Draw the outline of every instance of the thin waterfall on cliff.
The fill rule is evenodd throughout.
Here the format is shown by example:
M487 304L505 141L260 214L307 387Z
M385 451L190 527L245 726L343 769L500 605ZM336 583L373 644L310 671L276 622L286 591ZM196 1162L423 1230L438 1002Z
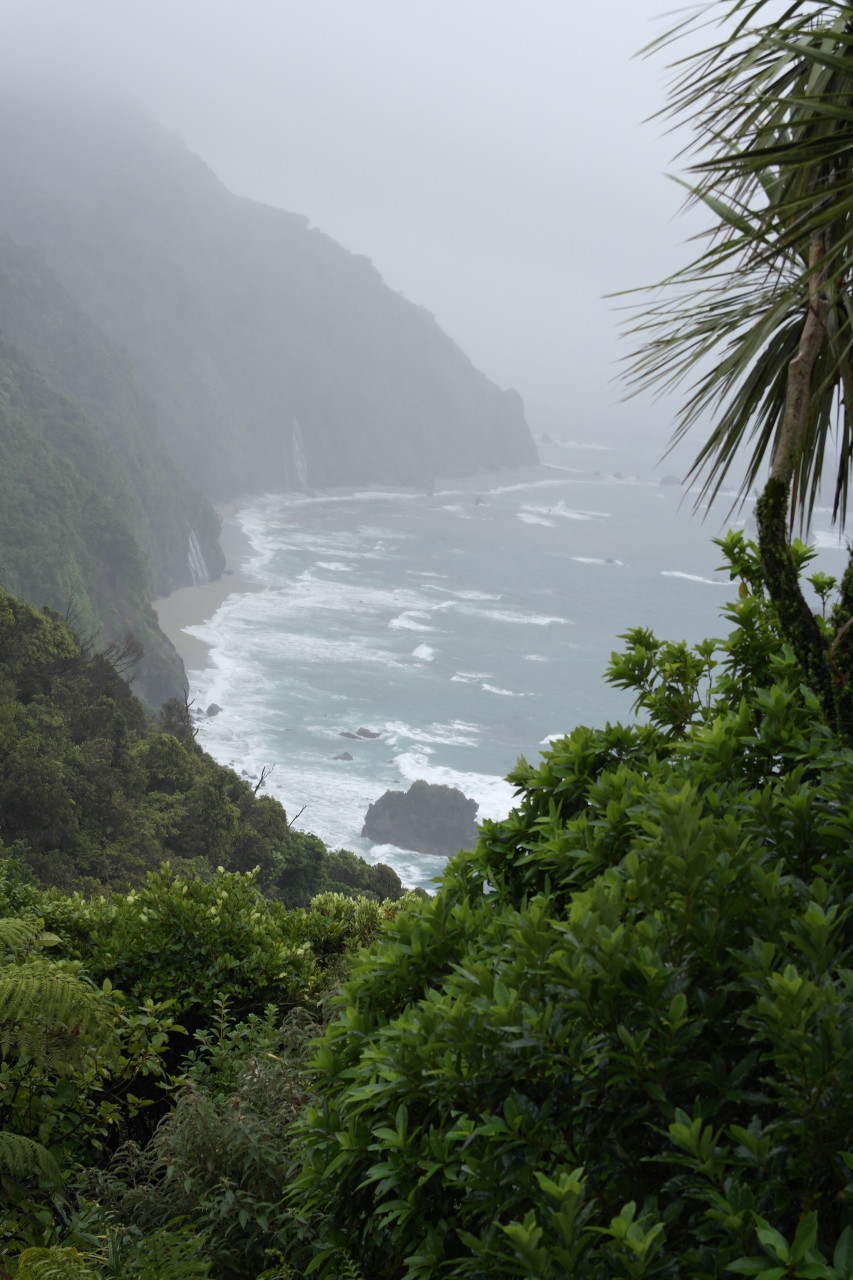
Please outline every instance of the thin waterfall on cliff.
M194 530L190 528L189 532L187 561L193 585L197 586L210 581L210 574L205 559Z
M295 481L295 487L299 490L305 492L308 487L308 467L304 452L302 431L298 421L294 418L290 444L290 449L292 464L292 475Z

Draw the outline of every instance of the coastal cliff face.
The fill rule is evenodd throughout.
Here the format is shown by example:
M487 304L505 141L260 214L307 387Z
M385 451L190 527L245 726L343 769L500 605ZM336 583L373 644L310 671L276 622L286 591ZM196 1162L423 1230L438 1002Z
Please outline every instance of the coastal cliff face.
M0 585L77 619L82 634L98 645L122 644L131 630L146 651L137 673L139 692L155 705L185 689L183 667L149 607L152 597L220 575L224 564L213 500L258 492L374 482L431 487L434 479L535 462L537 457L517 393L500 390L479 373L428 313L387 288L370 262L343 249L299 216L237 198L175 137L129 105L27 95L0 87L0 331L0 458L6 473L0 480Z
M428 313L386 287L371 262L342 248L300 216L236 197L172 135L128 106L49 102L0 95L0 231L35 248L75 300L123 346L144 389L153 397L171 450L187 475L207 494L218 499L252 491L374 481L429 486L437 475L460 475L537 461L519 395L499 389L477 370Z
M106 437L73 401L55 391L14 346L0 339L0 582L9 592L39 606L46 604L68 620L88 648L133 656L136 646L126 647L125 638L131 632L141 648L143 657L123 670L136 678L138 691L155 706L183 693L184 673L179 657L158 626L150 601L152 592L151 566L141 547L133 519L139 500L133 493L126 470Z

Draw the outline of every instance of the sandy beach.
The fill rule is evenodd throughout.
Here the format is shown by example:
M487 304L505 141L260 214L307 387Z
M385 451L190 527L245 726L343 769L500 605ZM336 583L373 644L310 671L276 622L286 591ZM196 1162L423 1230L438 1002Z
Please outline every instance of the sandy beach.
M249 496L216 505L222 520L220 541L225 557L225 570L219 578L204 584L184 587L153 601L160 627L175 647L187 670L204 669L208 664L209 646L202 640L187 633L183 628L203 623L213 616L225 599L232 595L256 591L263 587L245 571L245 564L251 553L251 545L237 518L237 513L252 500Z
M202 640L187 633L186 627L199 625L210 619L229 596L265 589L245 568L251 553L251 545L237 518L239 512L252 503L252 495L247 495L216 506L222 520L221 543L226 563L224 573L217 579L201 585L183 587L167 596L152 601L160 627L175 647L187 670L202 670L209 664L209 646ZM436 479L434 493L453 492L485 493L502 487L535 483L565 477L565 472L559 468L540 465L478 474L473 476ZM404 486L361 485L311 491L315 497L335 497L364 492L388 492L415 493L424 491Z

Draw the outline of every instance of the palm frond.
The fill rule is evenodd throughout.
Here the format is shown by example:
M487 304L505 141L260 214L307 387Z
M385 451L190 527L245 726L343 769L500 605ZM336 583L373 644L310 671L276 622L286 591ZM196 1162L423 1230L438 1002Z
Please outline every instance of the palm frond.
M643 294L627 333L637 344L625 362L627 390L689 388L674 429L677 441L710 412L716 423L694 461L692 473L702 478L700 500L713 500L745 445L747 458L740 493L745 494L778 448L787 376L815 289L819 289L826 317L820 353L811 376L808 421L797 446L791 489L802 520L810 518L823 472L829 467L835 482L835 514L844 521L851 463L853 348L853 6L833 0L793 0L782 13L770 0L723 0L701 11L705 25L716 16L722 32L717 41L675 63L667 116L698 122L690 157L689 202L703 204L714 216L705 248L692 263ZM699 19L686 21L655 44L664 48ZM810 244L820 242L819 262L810 264Z

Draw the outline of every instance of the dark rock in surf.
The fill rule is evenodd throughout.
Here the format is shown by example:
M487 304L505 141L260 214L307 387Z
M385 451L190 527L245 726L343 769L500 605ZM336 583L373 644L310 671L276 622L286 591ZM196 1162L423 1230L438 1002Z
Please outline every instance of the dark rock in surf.
M389 790L368 808L361 835L376 843L388 843L418 852L449 858L460 850L473 850L477 841L476 815L479 807L475 800L467 798L458 789L417 780L407 792Z

